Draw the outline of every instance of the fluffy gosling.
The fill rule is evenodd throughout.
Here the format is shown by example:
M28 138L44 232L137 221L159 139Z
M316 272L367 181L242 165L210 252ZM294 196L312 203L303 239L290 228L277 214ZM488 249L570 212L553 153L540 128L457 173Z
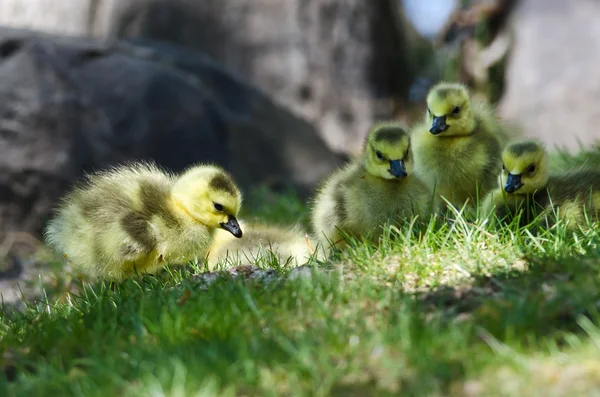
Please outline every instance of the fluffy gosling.
M460 208L466 203L472 206L476 204L477 199L485 197L496 185L501 163L500 154L508 135L498 121L492 109L482 103L472 101L465 86L455 83L440 82L432 88L427 97L427 113L425 121L413 127L411 135L415 160L415 171L440 198L439 202L443 205L443 197L454 206Z
M531 222L537 217L541 215L550 223L558 219L563 220L569 229L573 229L580 225L586 225L588 219L597 221L600 208L600 171L581 169L575 170L568 170L560 174L552 175L549 170L549 158L544 146L539 140L526 140L509 144L502 154L502 171L500 179L502 187L492 193L486 204L487 211L493 209L498 217L510 221L519 213L521 217L521 224L526 224Z
M236 219L242 200L242 195L229 174L217 166L209 165L200 165L192 167L180 175L172 175L149 163L131 163L88 176L86 180L66 195L57 209L56 215L48 224L45 232L46 242L75 268L93 278L120 280L137 273L154 273L167 264L178 264L188 261L205 259L216 230L224 229L236 237L242 237L242 231Z
M321 246L327 248L331 246L342 247L345 243L341 232L350 235L379 237L384 223L406 221L415 216L424 216L429 213L431 194L423 182L412 173L412 155L410 147L410 137L404 128L398 123L381 123L375 125L369 132L362 157L351 162L345 167L333 173L322 185L313 201L311 221L314 232Z

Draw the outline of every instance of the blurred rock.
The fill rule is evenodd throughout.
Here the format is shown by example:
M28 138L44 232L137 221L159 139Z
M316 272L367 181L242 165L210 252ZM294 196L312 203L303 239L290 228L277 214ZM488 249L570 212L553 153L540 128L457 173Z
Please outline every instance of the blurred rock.
M138 46L118 42L106 43L93 40L42 35L26 31L0 28L0 233L13 231L39 233L52 207L69 183L86 171L103 168L110 164L133 159L153 159L165 167L178 171L195 162L217 162L229 169L244 187L261 182L290 184L306 194L318 180L342 161L327 148L312 127L272 102L263 94L241 81L201 54L171 46L148 43Z
M297 189L300 194L305 197L311 193L315 184L345 160L345 156L332 153L313 126L273 102L268 96L249 86L199 52L180 46L165 43L161 44L146 40L133 40L134 45L152 50L151 58L160 57L161 61L197 77L214 100L223 106L227 122L229 137L230 168L238 181L247 186L258 183L266 183L276 186L289 185Z
M193 280L201 285L205 287L223 278L229 278L233 279L238 278L247 281L255 281L265 283L269 283L282 280L280 274L274 269L264 269L252 264L247 264L230 268L208 272L200 273L194 275Z
M208 286L219 280L226 279L237 279L250 282L257 282L267 284L277 282L282 282L286 280L312 280L312 278L320 274L326 274L330 272L327 269L317 268L310 265L301 265L290 270L286 277L274 269L264 269L252 264L246 264L230 268L195 274L192 279L199 284L200 289L204 289Z
M2 0L0 4L0 25L19 28L24 27L40 30L45 32L69 35L88 35L94 24L94 15L99 15L98 8L105 8L104 4L111 5L112 0L107 1L87 0Z
M51 53L49 47L42 43L28 43L16 38L5 38L4 31L0 32L0 233L8 231L39 231L56 199L70 181L79 176L89 150L82 141L82 131L96 131L98 123L95 115L86 111L86 104L80 89L61 66L61 60Z
M573 149L578 149L578 141L587 144L600 139L600 131L595 125L600 116L598 101L600 94L600 81L596 72L600 66L600 32L597 21L600 17L600 2L593 0L568 1L560 0L522 0L514 15L515 44L506 73L506 91L500 107L501 114L509 119L520 123L529 136L539 137L551 145L558 145Z
M357 151L374 116L369 67L375 57L371 37L377 9L371 3L360 0L309 0L276 2L271 0L204 0L200 2L191 0L130 0L121 2L110 19L115 22L108 33L119 37L160 39L185 44L202 50L274 97L277 101L315 125L331 148L338 151Z
M263 90L278 102L313 124L329 146L336 151L355 152L360 148L369 126L375 119L394 117L407 106L409 87L430 52L426 43L404 19L400 0L298 0L292 1L248 0L62 0L58 6L54 0L1 0L0 5L0 23L43 30L47 32L138 39L143 38L183 44L200 50Z
M77 292L78 288L76 284L71 283L72 279L68 272L56 272L57 263L41 241L26 233L7 233L0 240L0 300L2 304L0 308L0 315L8 315L13 310L22 310L29 304L39 303L43 296L47 294L57 298L66 291Z

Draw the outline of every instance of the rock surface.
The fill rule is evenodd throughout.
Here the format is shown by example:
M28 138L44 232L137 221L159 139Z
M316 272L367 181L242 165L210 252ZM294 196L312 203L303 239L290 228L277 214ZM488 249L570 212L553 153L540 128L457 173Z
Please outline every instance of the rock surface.
M564 146L571 149L579 149L578 140L585 144L598 140L600 136L596 123L600 116L598 101L600 97L600 81L596 72L600 67L600 29L597 22L600 17L600 2L593 0L568 1L560 0L522 0L514 14L515 43L506 74L506 91L500 107L501 114L509 119L521 123L527 135L541 138L550 144Z
M359 149L369 126L375 118L388 118L393 116L395 100L399 97L407 98L410 82L419 68L418 59L422 54L412 56L416 37L404 22L399 0L297 0L293 1L247 0L62 0L59 8L53 0L1 0L0 5L0 23L39 29L49 32L102 37L145 38L183 44L201 50L266 92L278 102L313 124L330 147L337 151L353 152Z
M53 255L44 247L42 242L28 234L20 233L10 233L4 235L0 242L0 316L11 313L12 310L22 310L30 304L39 304L45 296L51 295L53 300L68 292L77 293L77 285L70 282L72 278L69 271L65 271L65 266L54 260Z
M201 2L190 0L123 0L114 9L106 35L135 38L144 37L182 43L202 50L267 92L279 102L315 125L331 148L337 151L352 152L359 150L369 127L376 117L392 117L391 109L379 109L378 102L406 93L414 71L404 35L401 12L396 0L308 0L286 1L258 0L205 0Z
M200 285L201 289L223 278L236 278L244 281L264 283L266 284L288 280L311 280L315 274L327 274L328 270L312 266L307 264L296 267L291 270L284 276L274 269L264 269L252 264L248 264L222 270L195 274L193 277L194 282Z

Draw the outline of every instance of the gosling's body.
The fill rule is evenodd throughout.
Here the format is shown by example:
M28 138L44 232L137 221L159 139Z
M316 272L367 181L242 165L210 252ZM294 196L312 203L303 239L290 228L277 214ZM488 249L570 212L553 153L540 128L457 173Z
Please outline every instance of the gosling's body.
M498 122L492 108L484 104L470 100L466 88L459 84L441 83L432 88L427 99L428 113L425 121L413 127L411 136L415 158L415 171L438 196L443 206L443 197L456 207L460 208L468 200L471 206L497 186L497 178L501 164L500 153L509 136L509 132Z
M312 226L321 247L328 248L333 245L340 247L345 244L341 231L347 235L380 237L382 230L382 225L388 222L396 223L410 220L414 216L425 216L430 212L431 202L431 193L420 179L412 174L412 157L409 146L410 139L401 127L393 123L383 123L375 126L369 135L363 157L353 161L343 168L335 172L325 181L315 197L311 216ZM392 175L391 163L399 159L403 162L405 169L401 177ZM392 138L378 140L378 135L382 132ZM377 153L382 153L383 159L377 159Z
M153 273L167 264L182 264L188 261L204 259L218 225L210 222L210 217L203 218L198 212L207 212L204 208L213 207L213 202L208 203L202 208L196 206L196 198L186 192L187 187L176 183L184 179L167 173L151 164L143 163L134 163L108 170L88 177L86 182L74 188L64 199L58 208L56 217L49 223L45 232L47 243L77 269L94 278L119 280L136 273ZM233 190L225 195L233 197L231 206L237 206L241 196L233 185L228 186L229 176L219 168L211 166L199 166L187 173L191 179L189 189L195 189L197 179L209 178L201 186L208 187L212 181L222 181L222 187Z
M508 194L501 188L494 190L488 199L487 208L494 207L497 218L510 222L518 213L520 218L520 225L525 225L530 223L541 216L551 224L557 219L561 219L570 229L586 225L588 221L598 221L600 213L600 172L593 170L582 170L560 175L549 176L547 185L532 193L526 194Z
M299 226L286 227L261 223L247 223L239 221L245 235L239 239L234 238L231 234L224 231L218 230L209 251L208 259L209 267L214 268L217 264L228 265L240 265L248 262L253 263L258 260L262 260L268 263L275 258L281 265L289 265L298 266L306 263L312 258L319 258L316 245Z
M587 224L588 220L597 221L600 210L600 171L591 169L572 170L558 174L551 175L549 171L548 156L542 143L536 140L513 142L502 153L503 169L500 179L502 187L495 190L490 196L487 203L488 208L493 207L498 217L510 222L519 213L521 225L527 224L541 216L550 224L557 220L562 220L570 230Z
M454 206L459 208L467 201L472 205L477 202L477 198L483 197L495 187L500 163L500 155L501 147L496 136L483 130L475 134L478 136L470 136L456 139L435 137L428 135L428 124L416 126L413 138L415 145L416 172L422 179L440 198L440 203L444 204L441 198L445 198Z

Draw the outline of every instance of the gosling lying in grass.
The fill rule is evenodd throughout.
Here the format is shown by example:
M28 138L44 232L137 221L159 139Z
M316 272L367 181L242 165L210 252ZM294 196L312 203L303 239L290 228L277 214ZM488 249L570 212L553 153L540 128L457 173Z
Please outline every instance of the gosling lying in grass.
M261 223L247 223L239 221L244 230L244 236L238 240L225 231L217 231L209 252L208 259L209 267L214 268L218 264L229 265L227 264L239 265L249 262L263 261L268 264L275 260L280 265L290 265L295 267L306 263L313 259L321 258L320 250L316 242L305 233L298 226L286 227Z
M502 186L493 192L487 200L485 207L487 211L494 211L499 218L510 221L518 214L521 218L521 224L531 223L536 217L543 217L549 225L558 220L564 221L568 229L574 229L587 224L588 220L597 221L600 208L600 171L581 169L569 171L554 175L550 175L548 155L543 144L536 140L526 140L510 144L502 153L502 173L500 179Z
M415 160L415 171L439 197L439 202L443 207L444 199L460 209L466 202L473 207L479 198L484 198L496 185L501 163L500 154L510 133L502 127L491 108L482 103L472 101L466 88L459 84L442 82L433 87L427 97L428 110L425 121L414 126L411 135Z
M362 157L353 161L343 168L333 173L322 185L314 198L311 215L311 221L314 232L321 246L328 248L332 246L343 247L345 243L342 233L359 237L369 235L376 239L381 235L383 223L408 222L414 215L423 217L430 213L432 195L423 182L412 173L412 154L410 148L410 137L403 127L396 123L381 123L375 125L368 135Z
M242 200L242 195L230 175L220 168L212 165L198 165L176 176L165 172L154 165L145 163L131 163L88 176L86 181L76 186L63 200L45 231L46 242L58 253L64 256L73 267L93 278L120 280L136 273L153 273L167 264L180 264L188 261L205 259L216 230L222 228L238 238L242 237L242 231L236 219Z

